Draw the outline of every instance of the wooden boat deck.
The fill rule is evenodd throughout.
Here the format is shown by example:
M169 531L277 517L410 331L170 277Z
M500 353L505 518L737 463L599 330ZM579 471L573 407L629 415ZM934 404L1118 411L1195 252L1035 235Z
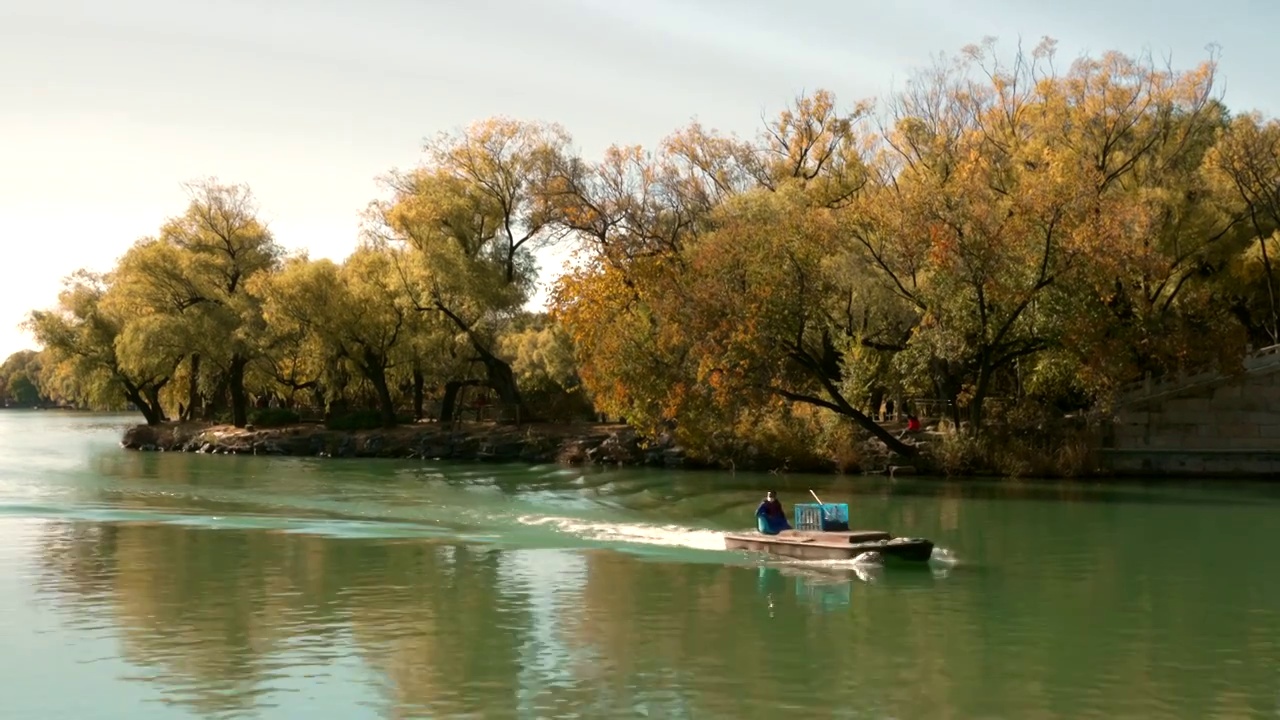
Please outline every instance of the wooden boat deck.
M850 559L869 552L916 561L926 561L932 552L933 543L927 540L911 538L895 538L886 531L863 530L842 532L826 532L785 530L776 535L768 535L756 532L725 535L726 548L732 550L746 550L809 560Z

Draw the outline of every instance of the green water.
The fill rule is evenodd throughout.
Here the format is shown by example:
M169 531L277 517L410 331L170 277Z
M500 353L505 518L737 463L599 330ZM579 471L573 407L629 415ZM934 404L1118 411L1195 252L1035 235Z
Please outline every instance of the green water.
M556 468L128 453L116 446L125 417L1 411L0 436L0 718L29 718L538 718L1280 718L1280 586L1274 544L1280 536L1280 488L1226 485L1124 487L926 482L636 471L585 472ZM928 567L769 562L723 550L722 532L751 526L753 506L768 485L790 506L811 486L827 501L850 501L856 525L933 538L941 548Z

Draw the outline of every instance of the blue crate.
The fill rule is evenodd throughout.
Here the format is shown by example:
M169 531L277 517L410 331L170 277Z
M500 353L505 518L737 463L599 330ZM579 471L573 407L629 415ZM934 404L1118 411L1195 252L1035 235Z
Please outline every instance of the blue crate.
M794 529L799 530L839 532L848 530L849 516L848 504L842 503L825 503L821 505L814 503L806 503L794 505Z

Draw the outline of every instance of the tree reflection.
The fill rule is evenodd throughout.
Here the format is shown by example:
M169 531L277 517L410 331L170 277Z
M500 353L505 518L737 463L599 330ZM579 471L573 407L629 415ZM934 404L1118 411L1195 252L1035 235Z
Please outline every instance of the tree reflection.
M416 709L446 714L482 711L490 703L509 706L516 693L517 652L525 613L519 597L494 594L497 553L410 541L340 540L261 530L211 530L174 525L125 523L98 525L75 523L60 526L46 541L44 594L73 595L113 614L121 633L123 657L134 663L157 668L175 699L202 713L246 711L273 688L272 679L283 664L309 662L292 641L305 638L308 647L329 649L309 661L324 665L336 654L358 652L391 680L391 704L405 713ZM342 636L348 628L357 640L356 649Z
M916 717L1101 717L1158 715L1171 708L1195 718L1270 712L1280 614L1273 609L1280 581L1264 570L1269 559L1268 507L1200 511L1186 504L1134 505L962 499L947 494L927 502L888 495L860 495L854 512L874 526L910 529L960 553L960 564L944 579L925 569L842 570L769 563L763 566L644 560L612 550L581 551L569 572L548 565L565 551L510 550L407 539L337 539L258 529L211 529L160 523L50 523L37 593L75 619L108 617L120 631L125 659L157 669L169 697L203 714L245 712L281 687L282 667L333 667L335 658L358 658L384 680L388 717L513 716L576 712L589 716L737 717L771 714L784 707L803 715L842 707L868 714Z

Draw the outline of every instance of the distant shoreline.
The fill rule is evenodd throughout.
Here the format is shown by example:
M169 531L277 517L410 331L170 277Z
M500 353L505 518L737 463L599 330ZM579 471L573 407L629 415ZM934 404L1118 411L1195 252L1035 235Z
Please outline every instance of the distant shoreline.
M424 459L487 462L521 462L570 466L635 467L754 472L781 472L832 476L841 474L833 462L798 464L790 460L765 456L709 462L689 455L671 439L648 440L623 423L531 423L516 425L488 422L458 422L452 426L431 422L409 423L383 429L359 430L335 430L318 423L299 423L273 428L242 427L204 422L170 423L155 426L137 425L126 430L120 446L132 451L340 458ZM880 471L861 469L850 474L916 473L915 467L897 466Z
M616 467L638 467L824 475L913 476L936 479L977 479L1016 482L1024 478L976 468L962 473L945 473L925 455L896 466L890 458L879 468L861 468L845 473L831 466L798 466L783 459L758 457L752 462L708 462L690 456L671 440L647 441L628 425L617 423L536 423L517 425L486 422L460 422L451 426L430 422L406 424L384 429L360 430L335 430L318 423L300 423L271 428L240 427L206 422L167 423L154 426L139 424L126 429L120 446L131 451L364 459L410 459ZM1092 471L1073 476L1035 475L1036 481L1072 483L1103 483L1111 481L1168 482L1240 481L1270 483L1277 477L1269 473L1113 469L1100 462Z
M430 422L399 425L391 428L353 431L329 429L320 424L301 423L272 428L238 428L223 424L192 422L131 426L120 443L126 450L184 452L215 454L297 456L301 457L429 459L579 465L612 465L666 467L693 467L679 448L670 443L643 442L630 427L622 424L539 424L457 423L451 426Z

